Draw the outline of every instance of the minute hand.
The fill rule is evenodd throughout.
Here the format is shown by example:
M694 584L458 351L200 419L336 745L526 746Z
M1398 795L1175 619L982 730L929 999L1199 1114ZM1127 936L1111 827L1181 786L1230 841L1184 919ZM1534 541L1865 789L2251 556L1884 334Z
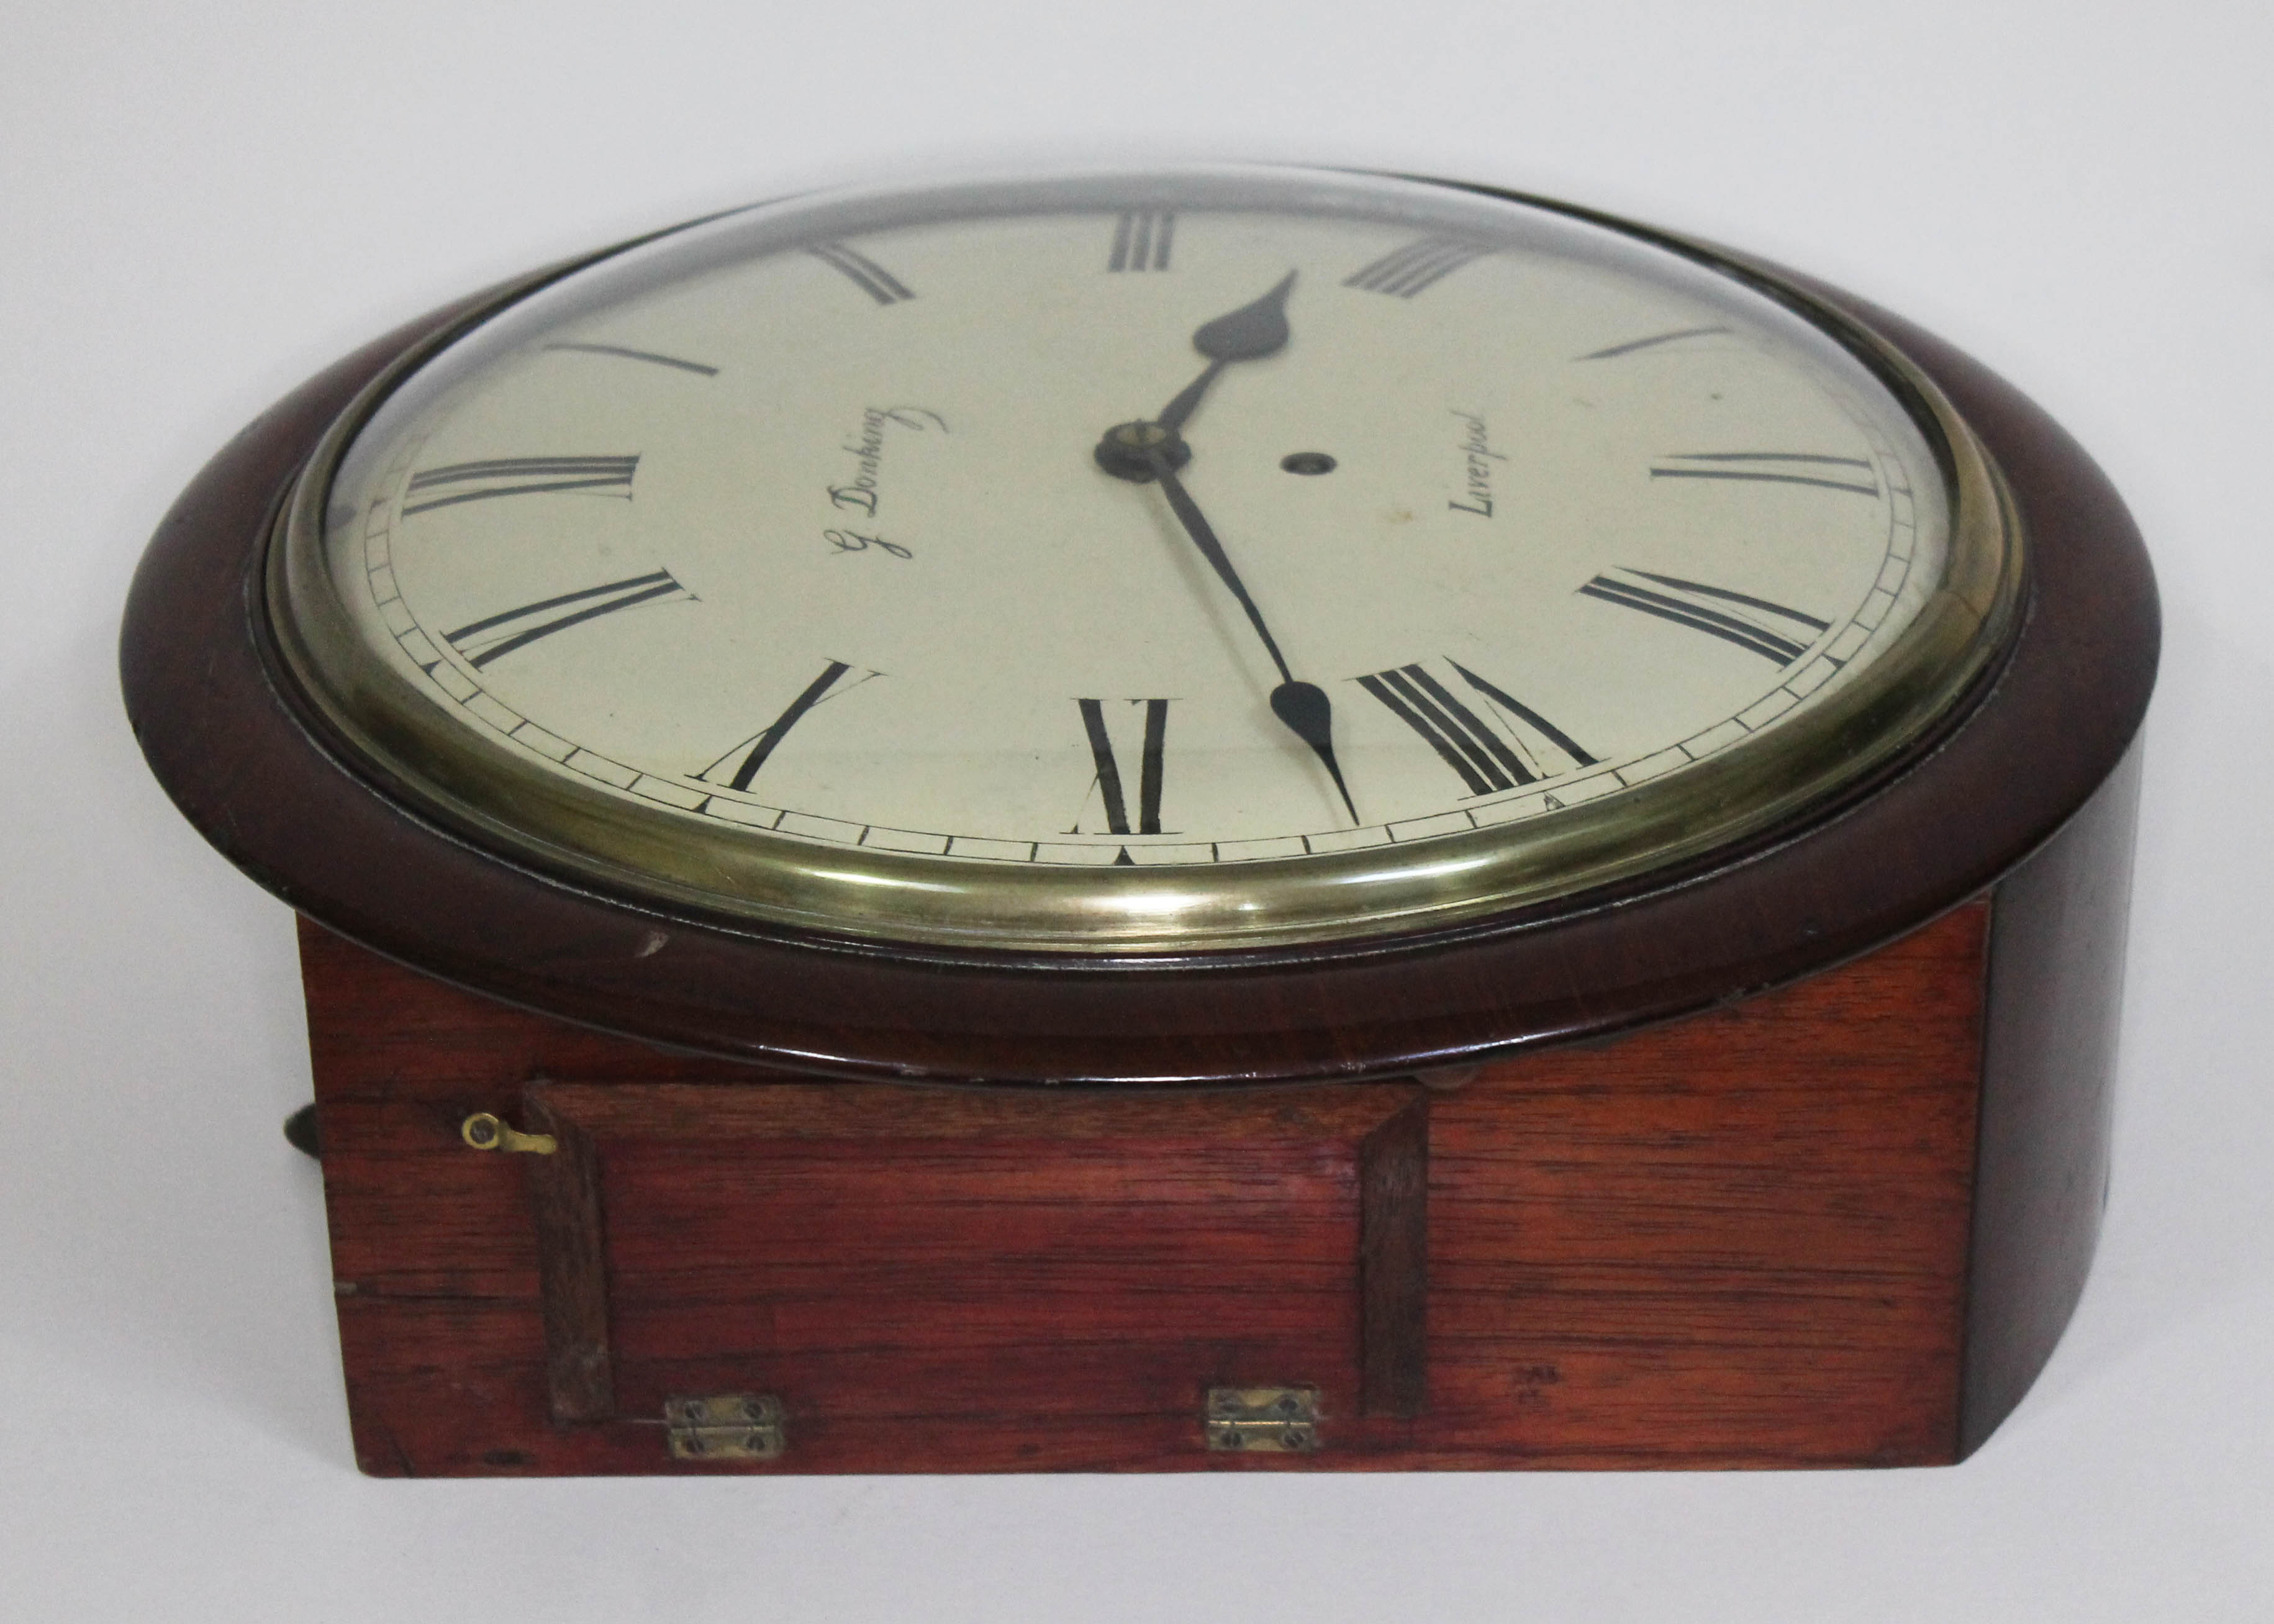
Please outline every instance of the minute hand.
M1156 446L1146 451L1147 462L1182 527L1242 607L1283 679L1269 696L1274 714L1314 752L1336 785L1355 825L1359 821L1333 749L1330 699L1318 686L1295 679L1261 614L1208 521L1179 480L1166 451Z

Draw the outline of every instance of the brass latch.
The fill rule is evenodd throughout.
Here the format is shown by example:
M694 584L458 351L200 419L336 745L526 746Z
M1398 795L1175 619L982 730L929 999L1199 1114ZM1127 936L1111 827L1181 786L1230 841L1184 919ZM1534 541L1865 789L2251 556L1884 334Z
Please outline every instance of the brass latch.
M664 1409L670 1454L674 1459L711 1461L770 1460L779 1458L786 1446L782 1407L776 1396L740 1394L667 1399Z
M1319 1389L1313 1386L1246 1388L1219 1387L1209 1389L1203 1420L1209 1450L1219 1452L1276 1453L1309 1453L1319 1448L1318 1417Z
M469 1115L460 1126L463 1141L476 1150L553 1155L558 1149L558 1140L552 1135L523 1133L510 1127L493 1114L485 1112Z

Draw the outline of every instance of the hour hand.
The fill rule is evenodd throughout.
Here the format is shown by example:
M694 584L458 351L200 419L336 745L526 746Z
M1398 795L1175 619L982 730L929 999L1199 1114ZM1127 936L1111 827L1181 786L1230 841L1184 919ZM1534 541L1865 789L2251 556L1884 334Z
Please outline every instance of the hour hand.
M1274 353L1286 344L1291 335L1284 307L1298 276L1292 270L1264 294L1239 308L1204 323L1193 335L1194 348L1212 360L1227 361L1258 359Z
M1284 307L1298 276L1291 270L1276 286L1254 301L1203 324L1193 333L1193 347L1209 359L1211 364L1167 404L1155 421L1173 434L1181 428L1224 366L1236 361L1261 359L1280 351L1288 343L1291 332Z
M1156 458L1165 458L1171 468L1182 468L1192 455L1179 431L1224 368L1233 362L1264 358L1284 348L1291 337L1284 306L1298 276L1292 269L1270 290L1247 304L1202 324L1193 334L1193 345L1210 363L1153 419L1133 420L1109 429L1094 451L1098 466L1118 478L1141 483L1152 479Z

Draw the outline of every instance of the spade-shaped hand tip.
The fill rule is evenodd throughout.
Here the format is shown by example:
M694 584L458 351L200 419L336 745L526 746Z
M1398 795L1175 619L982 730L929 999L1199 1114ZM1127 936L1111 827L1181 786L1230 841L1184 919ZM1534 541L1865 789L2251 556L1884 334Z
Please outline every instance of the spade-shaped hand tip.
M1269 705L1279 719L1308 744L1314 748L1331 742L1331 705L1323 690L1307 682L1290 681L1280 684L1269 695Z
M1359 820L1333 749L1331 704L1326 693L1315 684L1291 679L1278 685L1269 695L1269 704L1276 715L1314 752L1341 796L1355 826Z
M1203 355L1220 362L1256 359L1274 353L1287 344L1291 333L1284 312L1285 302L1297 276L1291 270L1274 288L1249 304L1203 324L1193 335L1194 347Z

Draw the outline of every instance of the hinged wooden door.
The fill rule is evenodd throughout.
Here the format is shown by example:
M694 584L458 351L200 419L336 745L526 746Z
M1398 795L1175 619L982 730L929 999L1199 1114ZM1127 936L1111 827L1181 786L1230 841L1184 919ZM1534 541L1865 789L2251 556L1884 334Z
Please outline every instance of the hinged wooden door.
M779 1403L787 1442L775 1469L916 1470L1208 1463L1204 1409L1209 1390L1301 1385L1319 1389L1321 1444L1349 1448L1421 1409L1425 1375L1426 1094L1409 1084L1155 1093L927 1091L878 1085L582 1084L541 1081L524 1091L525 1128L556 1138L557 1153L523 1157L538 1240L551 1419L621 1469L673 1469L658 1427L669 1403L699 1394L763 1395Z

